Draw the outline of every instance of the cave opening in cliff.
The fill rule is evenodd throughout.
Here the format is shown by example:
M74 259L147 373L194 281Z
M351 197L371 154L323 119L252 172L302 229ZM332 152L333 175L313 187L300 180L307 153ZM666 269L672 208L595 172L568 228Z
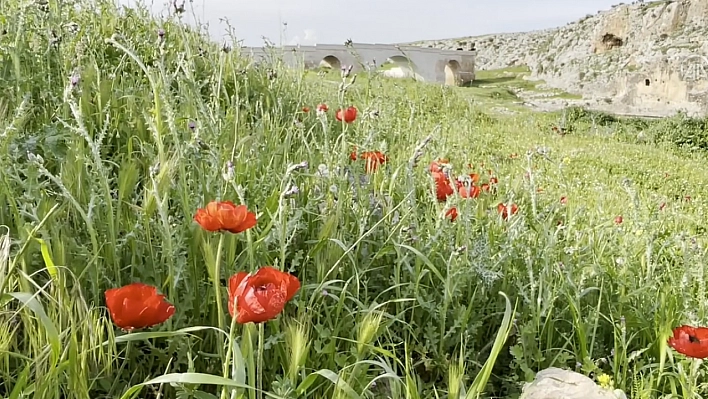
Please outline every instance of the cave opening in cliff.
M605 33L602 37L602 43L609 49L622 46L624 45L624 41L619 37L611 33Z

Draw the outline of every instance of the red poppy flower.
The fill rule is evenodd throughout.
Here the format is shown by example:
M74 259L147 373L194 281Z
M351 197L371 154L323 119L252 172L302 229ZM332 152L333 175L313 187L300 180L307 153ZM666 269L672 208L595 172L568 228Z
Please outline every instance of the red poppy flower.
M560 199L560 203L564 205L567 204L567 198L566 196L562 196Z
M323 103L319 103L316 108L316 112L320 113L324 113L328 111L329 109L327 105Z
M503 219L508 219L510 215L509 214L509 210L507 206L503 203L499 203L497 207L498 212L500 213ZM518 206L517 205L512 203L510 206L511 210L511 215L515 215L516 214L518 210Z
M432 174L436 187L436 198L441 202L446 200L449 196L454 194L454 189L450 183L449 179L445 175L444 173L439 172Z
M466 186L463 185L458 187L458 191L459 195L463 198L478 198L481 193L481 187L472 185Z
M301 285L297 277L268 266L266 266L251 274L240 272L230 277L228 288L229 297L228 308L230 315L236 318L236 322L243 324L251 322L256 323L264 322L272 319L282 312L286 303L292 299L299 290Z
M358 110L353 106L351 106L343 110L341 109L340 109L336 111L335 118L339 121L341 122L342 120L347 123L351 123L356 119Z
M145 328L160 324L169 319L175 312L175 307L169 302L164 299L164 295L157 294L156 287L140 283L133 283L122 287L110 289L105 292L106 305L109 311L111 319L115 325L124 330L129 331Z
M473 173L469 175L472 181L472 182L477 183L479 181L480 177L480 175L475 173Z
M615 217L614 222L616 224L622 224L623 222L623 217L620 215Z
M354 161L357 160L357 153L358 147L354 146L353 150L350 154L349 156L350 160Z
M368 173L372 173L376 171L379 165L381 165L388 161L388 157L380 151L369 151L371 152L366 152L359 154L359 158L365 160L366 164L365 165L365 171Z
M668 339L668 344L678 352L692 358L696 358L703 359L708 357L708 328L704 327L694 327L686 325L683 325L673 330L673 336Z
M451 207L445 214L445 217L449 217L451 222L454 222L455 220L458 216L458 212L456 208L455 207Z
M235 234L245 231L255 226L257 222L255 214L248 211L246 205L235 205L230 201L224 201L220 202L212 201L207 204L206 208L202 208L198 209L193 219L204 229L211 232L218 231L228 231Z
M446 159L438 159L437 161L433 161L430 165L429 169L431 173L439 173L443 172L443 167L450 162Z
M308 107L303 107L302 110L303 112L308 113L310 110L310 108Z

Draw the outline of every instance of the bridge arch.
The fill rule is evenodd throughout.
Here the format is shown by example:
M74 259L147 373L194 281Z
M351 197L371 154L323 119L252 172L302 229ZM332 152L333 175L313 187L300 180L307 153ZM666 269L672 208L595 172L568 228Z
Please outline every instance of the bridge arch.
M412 60L405 56L401 55L389 56L385 63L384 75L389 77L402 78L412 78L418 80L422 80L418 72L418 68Z
M444 84L448 86L455 86L459 85L460 81L460 65L458 61L454 60L449 60L445 65L444 69L445 77Z
M328 68L334 70L338 70L340 69L342 65L340 59L333 55L328 55L321 60L319 66L322 68Z

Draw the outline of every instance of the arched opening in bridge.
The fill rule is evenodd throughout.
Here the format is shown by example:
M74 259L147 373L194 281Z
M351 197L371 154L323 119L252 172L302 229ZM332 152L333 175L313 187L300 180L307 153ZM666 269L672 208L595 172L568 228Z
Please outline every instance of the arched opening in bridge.
M445 65L444 71L445 75L445 86L458 86L460 83L460 78L459 73L460 65L458 61L454 60L449 60Z
M417 72L417 67L411 60L404 56L400 55L396 55L388 58L386 62L382 66L384 76L398 78L412 78L416 80L424 80Z
M325 57L320 61L320 68L325 68L334 70L338 70L341 68L341 64L340 60L336 57L332 55L329 55Z

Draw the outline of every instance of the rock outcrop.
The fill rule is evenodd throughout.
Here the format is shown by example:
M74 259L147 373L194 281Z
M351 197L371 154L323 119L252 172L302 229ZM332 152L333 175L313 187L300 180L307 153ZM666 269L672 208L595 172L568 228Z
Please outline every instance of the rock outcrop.
M597 385L589 378L581 374L571 371L555 368L550 368L538 372L534 381L524 386L520 399L626 399L626 395L620 390L615 390L603 388Z
M585 100L595 100L614 104L634 113L671 113L681 110L691 114L708 114L708 39L708 0L662 0L619 5L558 28L522 33L499 34L457 39L418 42L414 45L450 49L472 46L478 51L477 70L496 69L525 65L531 69L531 78L543 80L550 86L583 96Z

